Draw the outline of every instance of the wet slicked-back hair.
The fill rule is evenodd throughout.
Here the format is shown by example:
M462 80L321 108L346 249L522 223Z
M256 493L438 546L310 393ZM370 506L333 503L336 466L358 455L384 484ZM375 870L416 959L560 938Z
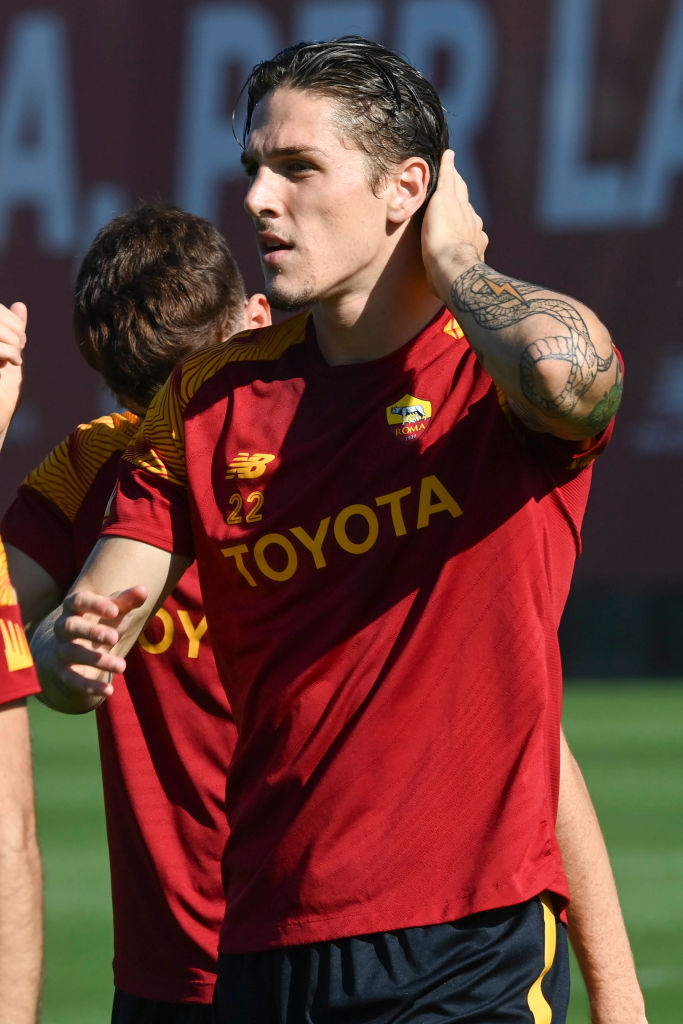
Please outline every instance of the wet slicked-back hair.
M122 405L143 413L178 361L188 353L228 337L242 329L246 297L243 278L224 238L208 221L168 204L147 204L131 210L108 223L99 231L80 265L75 287L74 326L77 345L89 365L99 373Z
M328 42L302 42L282 50L271 59L255 65L245 85L247 104L242 141L246 145L255 108L265 95L279 87L303 90L325 96L336 102L340 115L340 126L345 136L367 155L370 168L370 182L373 187L383 180L392 167L411 156L420 156L426 160L430 168L429 196L434 189L441 156L450 143L444 109L434 88L425 76L399 55L379 44L358 36L345 36Z

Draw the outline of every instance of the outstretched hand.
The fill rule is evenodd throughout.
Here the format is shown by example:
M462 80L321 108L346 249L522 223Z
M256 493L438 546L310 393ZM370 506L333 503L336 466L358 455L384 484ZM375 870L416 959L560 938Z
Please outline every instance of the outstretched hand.
M139 584L107 598L89 591L77 591L67 597L58 616L54 622L54 655L57 663L53 665L62 692L103 697L110 696L113 691L110 675L123 672L126 665L124 658L112 652L126 626L129 613L142 606L147 598L147 589ZM44 658L40 658L39 669L45 667Z
M26 340L27 307L21 302L14 302L10 308L0 304L0 446L3 441L18 402L22 381L22 353Z
M482 218L476 213L470 201L466 183L455 167L453 150L445 150L441 161L437 185L425 211L422 227L422 256L430 285L435 294L448 304L451 284L455 278L478 262L483 262L489 239L483 228Z

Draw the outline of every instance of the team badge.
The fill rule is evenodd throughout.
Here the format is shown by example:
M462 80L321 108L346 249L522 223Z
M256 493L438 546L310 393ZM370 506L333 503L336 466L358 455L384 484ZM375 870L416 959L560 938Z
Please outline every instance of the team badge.
M432 412L431 402L407 394L386 408L387 423L395 437L399 440L407 442L415 440L425 432L431 420Z

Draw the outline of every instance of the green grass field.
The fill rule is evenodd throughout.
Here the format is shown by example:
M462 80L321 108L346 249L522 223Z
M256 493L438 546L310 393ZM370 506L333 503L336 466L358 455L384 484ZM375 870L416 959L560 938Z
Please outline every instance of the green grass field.
M586 777L602 821L647 1002L650 1024L679 1024L683 1002L683 932L681 924L683 874L683 684L612 683L567 685L564 728ZM94 718L57 716L36 702L31 708L38 808L46 887L46 966L43 1024L108 1024L111 1004L111 918L107 860ZM587 1005L579 974L573 970L574 983L569 1024L588 1022Z

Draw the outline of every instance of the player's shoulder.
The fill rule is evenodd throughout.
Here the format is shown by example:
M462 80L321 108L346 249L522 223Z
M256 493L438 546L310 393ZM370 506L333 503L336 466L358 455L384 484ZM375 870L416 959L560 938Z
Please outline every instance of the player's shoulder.
M304 341L310 314L305 312L280 323L241 332L227 340L193 353L184 359L177 372L182 382L182 389L186 396L197 391L203 384L230 365L238 363L253 363L278 360L290 349Z
M69 437L74 441L83 446L97 449L115 451L126 447L139 428L141 420L139 416L127 410L99 417L87 423L80 424Z
M55 456L61 455L88 477L92 478L99 468L109 460L113 454L123 451L132 441L140 426L140 417L128 410L120 412L116 412L99 417L89 422L78 425L61 446L54 450Z
M304 312L280 323L241 332L225 342L225 362L235 362L272 361L281 358L288 350L304 341L310 317L310 312Z
M79 425L61 442L48 455L24 480L25 485L37 491L63 508L75 511L102 469L111 458L126 449L139 429L140 419L135 414L126 411L119 413L113 413Z

